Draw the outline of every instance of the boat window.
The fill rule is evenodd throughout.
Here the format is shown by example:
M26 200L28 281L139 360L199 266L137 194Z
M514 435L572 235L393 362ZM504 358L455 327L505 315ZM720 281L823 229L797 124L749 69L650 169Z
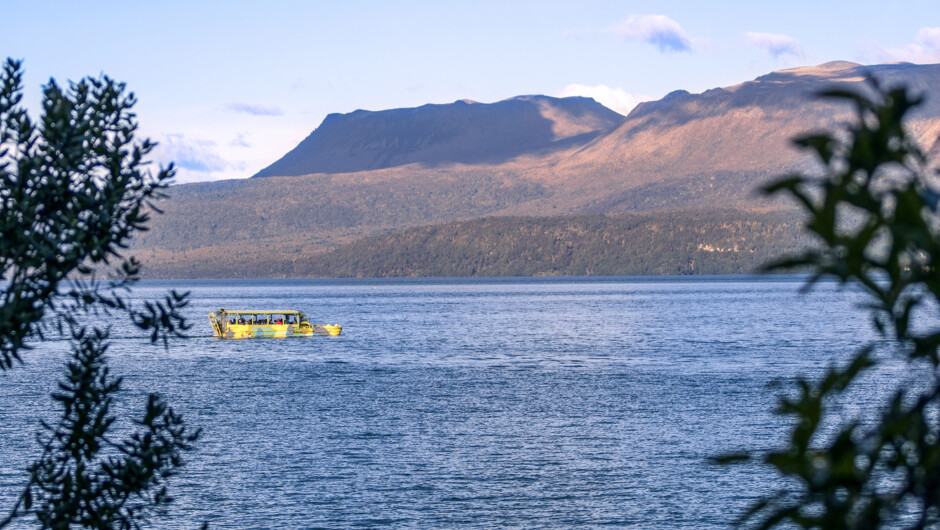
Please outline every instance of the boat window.
M236 324L238 319L237 315L233 315L228 315L228 323L231 324Z
M267 324L268 320L267 315L265 314L256 314L254 323L257 324Z
M291 315L287 315L286 323L289 324L296 324L297 320L296 315L290 314Z

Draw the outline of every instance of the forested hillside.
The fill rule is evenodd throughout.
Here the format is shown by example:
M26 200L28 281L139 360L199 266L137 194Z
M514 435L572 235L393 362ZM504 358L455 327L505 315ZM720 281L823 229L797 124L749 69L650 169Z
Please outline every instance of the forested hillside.
M588 215L556 217L495 217L409 229L368 237L326 252L304 252L272 240L263 259L252 259L253 254L231 249L231 254L211 254L199 249L184 252L143 254L148 263L145 273L149 277L197 277L201 278L463 276L682 274L754 273L761 265L786 252L799 248L807 242L800 235L800 222L794 215L782 212L759 213L725 210L644 214Z

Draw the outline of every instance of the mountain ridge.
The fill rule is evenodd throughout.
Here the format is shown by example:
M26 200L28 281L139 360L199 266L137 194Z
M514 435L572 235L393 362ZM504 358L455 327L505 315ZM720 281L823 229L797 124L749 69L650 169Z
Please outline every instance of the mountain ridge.
M901 64L865 66L836 62L821 65L777 71L728 87L712 89L696 94L676 90L660 100L639 105L626 116L609 114L594 100L521 96L492 104L467 102L335 115L311 133L320 148L339 142L338 153L312 153L350 172L318 172L308 166L295 176L276 176L175 186L169 192L171 198L157 204L167 215L153 217L153 229L135 243L153 256L179 256L198 250L199 257L185 259L209 261L213 270L230 270L233 252L257 264L266 258L266 246L278 245L277 259L303 260L374 234L494 216L529 216L546 217L647 212L669 216L671 211L687 209L703 212L723 207L755 212L786 208L785 204L756 197L754 190L781 173L813 170L816 161L795 147L791 138L819 129L833 129L852 114L849 104L820 101L814 94L831 87L866 91L865 74L871 72L889 87L901 82L928 97L905 126L927 148L940 136L940 65ZM435 135L431 125L448 112L472 109L477 117L508 107L516 109L493 122L481 121L469 132L450 124L450 133ZM491 135L507 145L495 156L472 151L486 143L460 143L461 139ZM349 141L324 135L344 120ZM540 133L523 144L506 140L535 127ZM384 126L360 133L358 119L374 124L377 116ZM405 128L398 117L426 113ZM306 139L293 150L298 158L311 144Z
M519 96L488 104L460 100L447 104L428 104L413 108L402 108L377 111L358 110L345 114L332 113L295 148L252 177L281 176L297 176L319 173L347 173L389 168L417 163L432 167L450 163L480 163L505 161L521 155L561 149L585 142L621 123L624 117L591 99L581 97L559 98L537 95Z

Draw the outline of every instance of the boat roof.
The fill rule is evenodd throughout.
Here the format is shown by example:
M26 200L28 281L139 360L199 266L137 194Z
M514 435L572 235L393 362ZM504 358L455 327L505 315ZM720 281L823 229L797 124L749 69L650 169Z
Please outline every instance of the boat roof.
M303 314L303 312L295 310L273 310L269 309L257 310L240 310L220 309L219 311L229 314Z

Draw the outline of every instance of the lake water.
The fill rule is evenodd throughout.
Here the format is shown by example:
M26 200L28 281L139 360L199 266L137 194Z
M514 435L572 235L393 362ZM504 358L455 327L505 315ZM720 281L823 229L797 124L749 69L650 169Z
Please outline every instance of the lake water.
M134 336L128 327L116 324L110 357L112 372L126 378L118 412L140 414L146 392L158 391L204 435L170 488L177 501L156 526L192 528L206 520L215 528L283 528L373 526L440 527L463 526L699 528L726 527L758 496L778 486L773 474L756 466L720 467L707 458L743 448L763 450L780 446L784 430L772 413L778 390L768 389L769 381L817 374L874 336L860 296L826 283L801 296L801 278L731 278L642 278L144 282L134 291L135 298L152 299L171 288L191 290L192 338L171 341L167 350ZM0 375L0 514L8 510L23 483L25 464L38 453L36 417L44 417L68 343L59 341L26 354L26 365ZM223 341L212 338L206 314L221 307L300 309L317 323L342 323L341 337ZM854 407L877 402L898 368L889 362L865 382Z

